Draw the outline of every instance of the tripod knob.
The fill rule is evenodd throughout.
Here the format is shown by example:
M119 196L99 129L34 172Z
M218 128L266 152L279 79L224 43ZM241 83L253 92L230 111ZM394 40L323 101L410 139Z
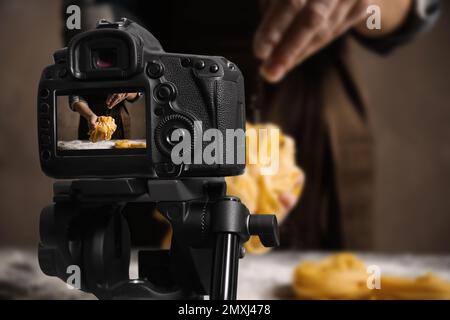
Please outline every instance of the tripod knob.
M268 215L260 214L258 215L250 215L249 217L248 228L250 235L258 235L261 242L265 247L276 247L280 245L280 241L279 230L276 215Z

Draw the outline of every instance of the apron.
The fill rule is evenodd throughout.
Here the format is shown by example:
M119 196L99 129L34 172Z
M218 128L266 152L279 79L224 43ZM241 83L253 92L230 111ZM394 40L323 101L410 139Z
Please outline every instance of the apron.
M348 46L351 41L349 37L343 37L295 69L279 85L266 87L264 100L268 108L265 109L264 119L278 124L290 135L295 138L297 145L297 161L306 174L305 189L298 205L291 213L281 227L282 246L299 249L319 249L336 250L340 249L365 250L373 247L372 220L374 185L373 143L365 112L365 100L359 87Z

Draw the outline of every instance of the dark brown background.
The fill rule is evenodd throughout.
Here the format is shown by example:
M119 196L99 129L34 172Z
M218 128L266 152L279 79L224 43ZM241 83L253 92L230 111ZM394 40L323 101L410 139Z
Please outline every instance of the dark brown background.
M450 252L450 80L450 2L444 1L444 11L440 21L434 30L414 43L398 50L386 59L362 50L357 62L363 65L364 78L371 100L370 114L377 145L376 154L377 172L376 211L374 227L375 239L374 251ZM35 99L38 80L43 66L50 63L53 50L61 46L60 1L0 0L0 71L0 245L19 245L36 246L38 237L38 218L41 208L51 201L51 180L42 174L39 167L37 150L36 107Z

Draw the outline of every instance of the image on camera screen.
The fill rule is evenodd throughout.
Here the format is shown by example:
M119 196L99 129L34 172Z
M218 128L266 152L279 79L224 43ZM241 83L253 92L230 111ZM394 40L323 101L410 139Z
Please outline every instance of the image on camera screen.
M127 92L107 92L73 93L61 95L57 95L57 106L56 110L57 124L57 153L67 154L84 152L129 153L145 153L146 147L145 97L142 91L133 91Z

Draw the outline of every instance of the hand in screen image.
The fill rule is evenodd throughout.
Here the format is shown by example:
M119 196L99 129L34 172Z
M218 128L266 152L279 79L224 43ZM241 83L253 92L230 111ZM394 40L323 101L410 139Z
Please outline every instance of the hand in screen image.
M108 109L112 109L123 101L135 101L138 97L139 93L133 92L135 93L115 93L108 95L108 96L106 100L106 105Z

